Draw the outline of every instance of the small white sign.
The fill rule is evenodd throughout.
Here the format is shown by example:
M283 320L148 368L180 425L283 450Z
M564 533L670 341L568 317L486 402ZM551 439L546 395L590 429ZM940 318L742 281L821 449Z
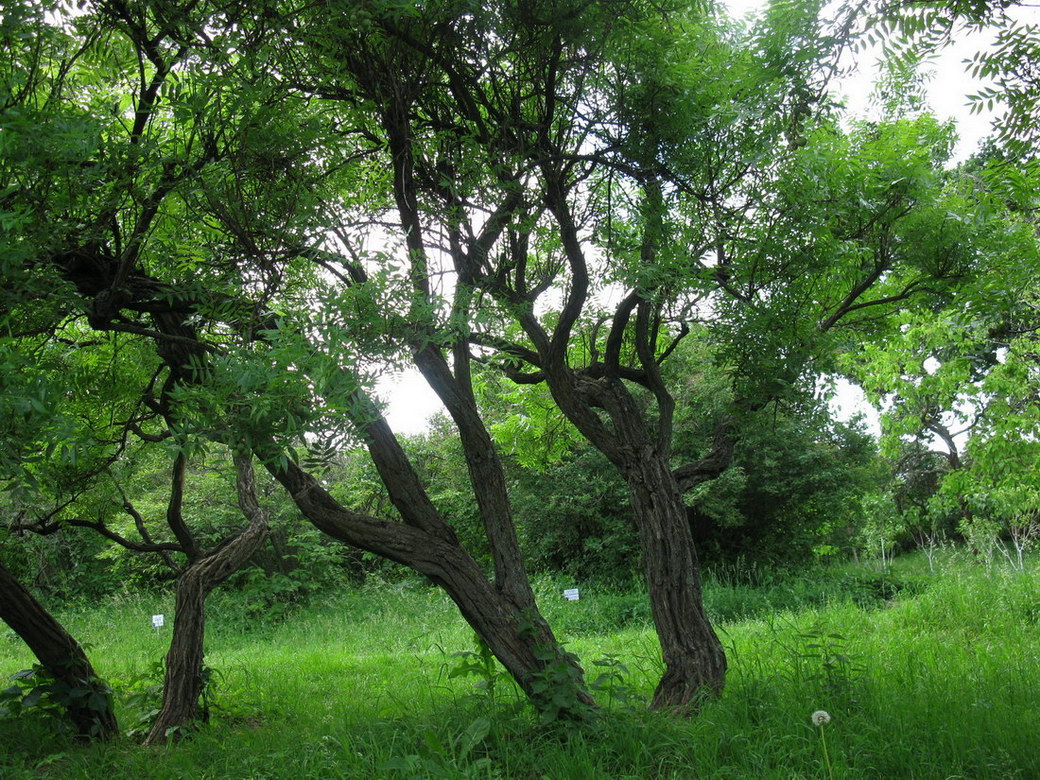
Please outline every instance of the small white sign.
M152 624L154 628L158 629L164 626L164 614L157 614L152 616Z
M563 594L564 598L569 601L579 601L579 588L572 588L570 589L564 589Z

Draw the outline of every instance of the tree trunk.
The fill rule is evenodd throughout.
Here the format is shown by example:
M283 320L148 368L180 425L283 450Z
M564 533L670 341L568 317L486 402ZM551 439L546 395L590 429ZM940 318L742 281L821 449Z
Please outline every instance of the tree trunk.
M533 591L519 545L503 468L492 439L479 413L469 376L469 341L456 346L456 373L461 379L452 375L443 357L433 347L427 346L415 354L415 364L444 404L457 427L470 480L493 561L495 587L522 610L537 610Z
M459 546L446 565L439 565L437 574L428 575L447 592L467 621L540 712L548 712L565 719L583 719L595 702L584 688L584 672L575 656L563 650L546 621L534 610L521 608L486 578L480 566Z
M205 599L216 583L209 582L202 573L205 558L186 569L178 579L172 640L167 654L163 688L163 703L159 714L144 744L162 743L174 733L170 730L188 725L200 719L199 700L203 687L203 671L205 620Z
M355 513L339 504L316 480L290 461L281 467L269 463L267 469L287 490L304 516L325 533L344 542L401 563L426 576L445 590L465 618L537 708L565 718L582 718L594 702L584 687L583 672L575 657L562 649L548 625L536 610L519 606L488 579L477 563L452 535L431 532L423 528Z
M679 712L693 711L704 696L718 696L723 689L726 669L725 652L704 611L699 565L677 475L671 470L667 455L668 436L653 438L639 406L618 378L583 381L560 365L546 373L547 382L561 410L599 451L611 461L626 480L644 557L644 567L653 619L662 649L665 672L656 689L651 707ZM595 407L605 410L612 426L608 428L596 413ZM692 478L695 468L678 472Z
M166 657L162 708L146 739L145 744L163 743L177 729L205 718L208 713L200 712L199 700L204 688L203 669L205 621L205 599L212 590L248 561L264 542L268 529L268 516L256 503L253 473L249 457L235 457L240 508L249 521L245 529L229 541L191 562L177 579L175 615L171 645Z
M644 565L653 618L662 649L665 672L656 689L652 702L652 708L683 712L695 709L702 697L722 694L727 663L724 650L704 611L698 560L680 491L667 462L648 448L623 469L628 485L644 556Z
M31 594L0 564L0 617L25 641L46 671L72 688L93 688L105 698L104 707L94 708L89 707L89 698L82 703L68 706L67 713L79 736L85 739L93 737L108 738L118 735L119 731L110 696L98 686L99 680L81 646Z
M563 717L581 718L594 702L584 687L584 672L573 655L564 651L539 611L520 555L500 465L480 421L472 417L476 411L460 396L457 382L444 380L443 365L432 373L447 406L459 415L471 477L495 560L496 578L492 583L435 507L392 430L364 394L357 393L353 407L359 411L353 421L364 434L370 454L392 502L404 522L394 522L353 512L336 502L311 476L290 461L281 468L269 463L267 469L286 488L305 517L325 533L351 545L394 560L428 576L447 592L470 624L538 708ZM484 443L489 450L481 456L474 453L473 445Z
M438 328L425 308L434 306L429 262L415 174L416 158L410 124L411 104L394 86L383 102L381 117L393 163L393 191L410 260L409 272L415 296L408 320L428 327L413 344L415 364L447 408L458 429L470 479L493 560L495 580L492 584L430 503L423 488L381 419L366 426L370 452L394 503L406 523L432 534L438 544L443 543L442 560L425 558L422 543L410 549L402 562L430 576L446 590L476 631L540 709L578 716L592 701L583 686L583 672L572 655L564 653L538 610L520 551L502 467L476 403L470 373L470 339L461 336L452 344L453 370L441 350L427 343ZM472 315L468 268L480 250L472 240L465 250L456 242L451 253L459 278L451 315L465 321ZM360 81L371 85L377 93L390 83L369 60L354 57L349 64Z

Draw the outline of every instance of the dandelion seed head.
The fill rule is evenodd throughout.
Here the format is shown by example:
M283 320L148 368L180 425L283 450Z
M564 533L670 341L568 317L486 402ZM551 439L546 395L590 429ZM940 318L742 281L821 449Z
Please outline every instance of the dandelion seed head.
M820 727L827 724L831 721L831 717L828 712L821 710L817 710L811 716L811 720L814 726Z

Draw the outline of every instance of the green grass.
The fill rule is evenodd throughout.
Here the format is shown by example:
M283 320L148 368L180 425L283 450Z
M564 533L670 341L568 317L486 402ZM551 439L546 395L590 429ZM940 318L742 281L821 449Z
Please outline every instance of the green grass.
M582 602L564 603L558 590L572 583L540 583L545 613L593 677L621 663L625 668L610 697L600 691L603 715L587 725L541 726L506 679L498 681L494 701L473 687L474 678L450 677L455 652L473 649L472 634L443 595L423 586L386 585L328 594L279 622L245 618L232 595L215 595L208 619L208 663L217 671L214 719L192 738L167 747L144 749L128 738L109 745L79 746L42 718L0 721L0 778L466 778L827 778L818 734L809 715L822 708L833 716L825 731L835 778L1033 778L1040 770L1040 570L1021 573L979 566L953 556L931 574L921 560L898 561L892 573L845 565L795 577L757 576L755 588L720 575L709 580L705 595L729 652L730 668L725 695L688 720L645 711L660 665L643 594L583 592ZM100 674L115 683L124 728L141 705L128 692L143 689L169 635L150 628L150 614L172 611L168 599L131 596L58 610L63 622L87 645ZM33 660L11 631L0 627L0 674L7 676Z

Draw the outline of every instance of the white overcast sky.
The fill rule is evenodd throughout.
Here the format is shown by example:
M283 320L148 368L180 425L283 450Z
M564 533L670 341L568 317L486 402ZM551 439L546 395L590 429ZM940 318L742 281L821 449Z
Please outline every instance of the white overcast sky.
M962 34L955 37L955 42L925 66L924 71L931 74L928 90L930 106L939 119L952 119L956 121L960 139L955 154L957 159L966 159L989 132L994 116L988 113L970 114L967 95L977 92L984 83L971 79L964 63L973 53L987 47L992 34ZM379 384L379 394L387 404L387 418L394 430L401 434L415 434L425 429L428 419L443 408L439 401L415 370L384 378ZM856 72L836 85L836 93L844 102L852 117L868 117L872 110L870 99L873 81L877 73L877 51L858 54ZM869 406L860 390L840 380L832 408L842 419L863 412L871 429L878 433L877 412ZM761 0L728 0L727 4L735 17L753 13L764 4ZM1040 6L1014 8L1016 18L1020 21L1040 23Z

